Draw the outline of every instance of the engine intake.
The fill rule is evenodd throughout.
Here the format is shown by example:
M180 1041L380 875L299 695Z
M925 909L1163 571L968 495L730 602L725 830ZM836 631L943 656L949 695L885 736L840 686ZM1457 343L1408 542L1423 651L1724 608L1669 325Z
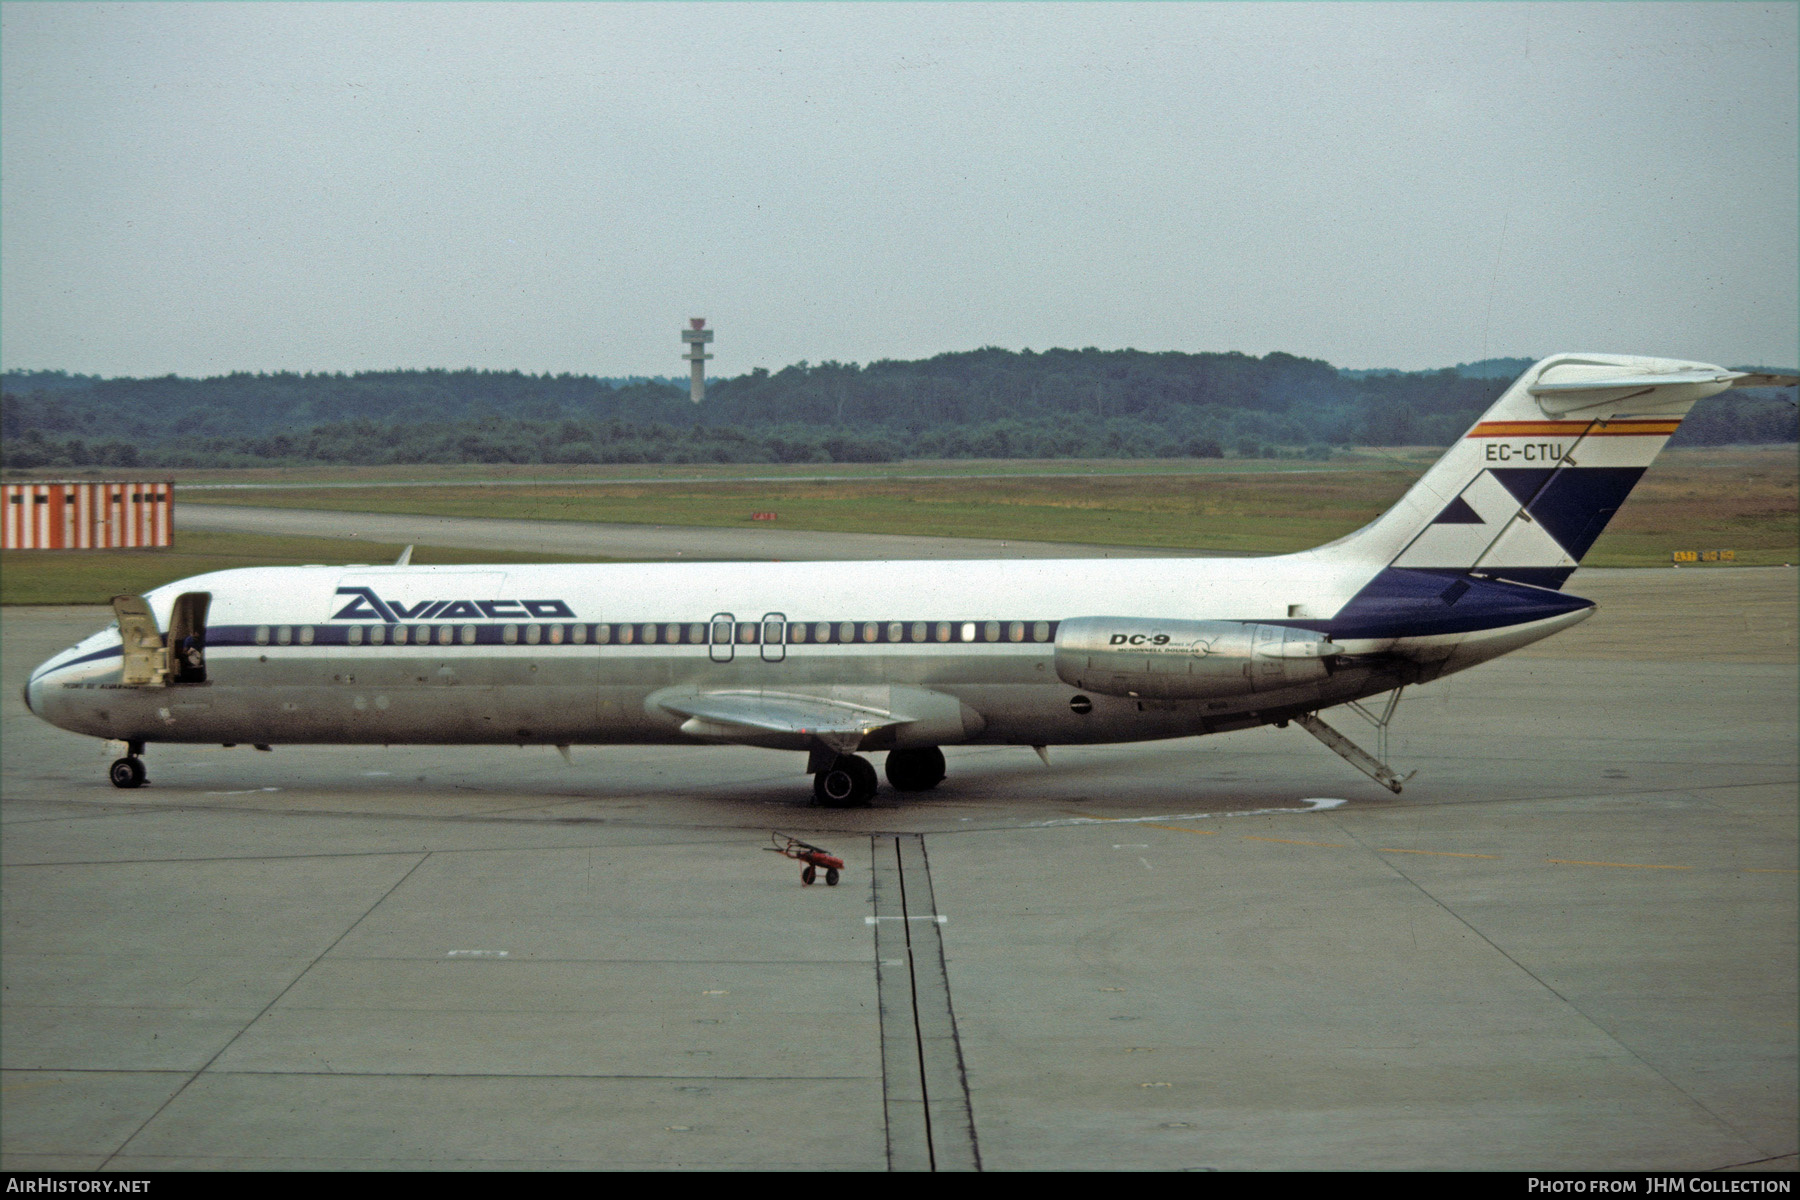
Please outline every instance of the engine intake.
M1069 685L1107 695L1165 699L1199 699L1264 692L1322 680L1328 675L1327 659L1342 650L1321 634L1302 629L1234 621L1191 621L1081 616L1059 623L1054 658L1057 675Z

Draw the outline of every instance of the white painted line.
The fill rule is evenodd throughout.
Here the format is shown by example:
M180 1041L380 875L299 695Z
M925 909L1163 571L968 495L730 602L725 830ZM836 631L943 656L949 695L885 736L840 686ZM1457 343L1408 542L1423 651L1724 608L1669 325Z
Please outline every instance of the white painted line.
M447 953L446 957L503 958L509 957L509 952L502 950L452 950Z
M1128 848L1148 848L1148 844L1113 844L1112 848L1116 850Z
M879 921L897 921L901 920L914 921L934 921L940 924L947 923L947 916L939 914L937 915L923 915L902 917L896 916L865 916L864 920L867 925L874 925Z
M1092 817L1065 818L1025 824L1022 828L1038 828L1117 823L1158 823L1260 815L1279 815L1325 811L1347 804L1345 799L1329 798L1308 798L1300 801L1306 808L1284 807L1234 811L1110 818Z

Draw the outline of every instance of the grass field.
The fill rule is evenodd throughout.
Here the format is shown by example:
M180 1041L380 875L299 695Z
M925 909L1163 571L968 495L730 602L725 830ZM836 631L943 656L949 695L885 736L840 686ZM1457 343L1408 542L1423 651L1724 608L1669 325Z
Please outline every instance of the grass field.
M1745 566L1800 563L1800 456L1793 447L1764 448L1675 450L1664 453L1639 483L1583 563L1589 566L1668 566L1672 550L1735 549L1737 562Z
M571 481L505 489L444 483L397 488L342 486L313 489L188 492L198 502L462 516L717 526L749 525L753 511L775 511L782 526L801 529L982 537L1267 553L1297 550L1329 540L1365 524L1394 502L1438 454L1413 448L1391 456L1325 464L1214 462L1203 470L1186 464L1170 473L1118 472L1074 478L1028 474L896 479L873 467L861 478L674 483ZM1594 566L1663 565L1673 549L1734 548L1743 563L1792 562L1800 544L1796 504L1800 465L1793 447L1669 451L1649 471L1587 559Z
M553 485L499 489L449 485L413 488L231 493L227 502L394 513L724 527L752 524L751 512L774 511L781 526L798 529L1256 551L1296 548L1327 539L1356 524L1369 488L1394 497L1406 488L1405 473L1333 473L1282 476L1287 511L1269 511L1263 477L1105 477L1068 481L1051 478L645 485ZM206 503L226 499L206 492Z
M879 464L804 463L554 465L550 464L427 464L380 466L314 466L231 469L148 469L142 475L193 486L235 487L302 486L340 487L370 484L466 483L470 484L591 483L676 480L849 479L1044 475L1257 474L1358 468L1369 463L1422 456L1428 462L1443 452L1438 448L1383 448L1339 452L1326 461L1284 459L1156 459L1036 460L1000 459L911 460ZM118 477L118 468L0 470L3 482L24 482L36 479L110 479Z
M1439 454L1417 449L1324 464L1247 460L1165 463L1088 463L914 464L828 468L833 478L794 478L816 468L794 468L773 479L746 479L763 466L720 468L721 478L694 480L687 466L654 468L661 474L630 479L587 474L507 487L395 477L394 471L331 479L279 477L283 487L185 491L179 498L194 502L436 515L707 526L750 526L752 512L774 511L785 528L1270 553L1303 549L1351 532L1390 506ZM1800 460L1792 447L1671 450L1658 460L1584 561L1587 566L1668 566L1672 550L1732 549L1743 566L1800 562ZM104 602L111 595L222 567L307 562L392 561L401 548L348 541L179 533L173 552L9 552L0 557L0 603ZM570 561L556 556L420 548L414 562ZM243 472L225 483L271 483L261 472ZM510 468L493 476L514 479L541 468Z

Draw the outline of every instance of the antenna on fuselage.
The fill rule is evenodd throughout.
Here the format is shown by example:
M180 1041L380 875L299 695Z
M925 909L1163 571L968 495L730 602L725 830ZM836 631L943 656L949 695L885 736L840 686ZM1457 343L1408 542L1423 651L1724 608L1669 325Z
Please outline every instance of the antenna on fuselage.
M394 565L398 567L408 566L415 546L408 544L399 556Z

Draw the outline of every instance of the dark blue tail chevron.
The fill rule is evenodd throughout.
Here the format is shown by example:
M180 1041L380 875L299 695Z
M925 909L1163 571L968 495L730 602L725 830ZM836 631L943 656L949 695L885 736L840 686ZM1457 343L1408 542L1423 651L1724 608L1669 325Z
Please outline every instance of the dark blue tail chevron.
M1551 590L1450 569L1388 568L1384 568L1330 620L1287 619L1267 622L1318 631L1336 640L1381 639L1445 635L1495 629L1534 622L1594 606L1592 601Z
M1585 555L1645 472L1645 467L1564 467L1560 468L1490 468L1491 473L1525 508L1526 512L1577 562Z

